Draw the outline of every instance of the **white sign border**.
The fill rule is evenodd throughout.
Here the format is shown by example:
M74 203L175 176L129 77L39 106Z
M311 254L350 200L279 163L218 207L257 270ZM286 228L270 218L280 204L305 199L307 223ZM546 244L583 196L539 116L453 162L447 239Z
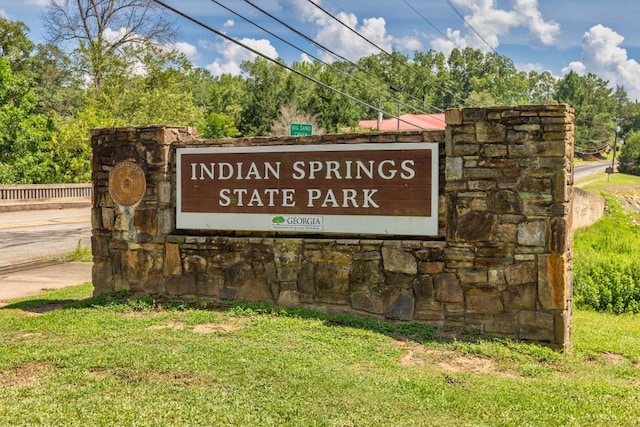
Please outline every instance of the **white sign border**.
M420 217L412 216L343 215L297 215L295 216L323 217L323 231L291 230L282 233L345 234L431 236L438 236L439 161L439 144L435 142L421 142L417 143L386 143L293 145L224 147L181 147L176 149L176 230L201 230L279 232L272 229L270 225L271 218L280 212L248 214L230 213L204 213L182 212L181 157L185 154L245 153L354 151L385 150L432 150L431 179L431 216Z

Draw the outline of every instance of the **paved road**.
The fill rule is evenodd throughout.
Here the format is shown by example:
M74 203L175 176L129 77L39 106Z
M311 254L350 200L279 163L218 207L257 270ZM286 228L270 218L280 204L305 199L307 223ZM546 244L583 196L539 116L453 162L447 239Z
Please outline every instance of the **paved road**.
M80 209L73 209L30 211L0 213L0 270L5 269L9 266L28 264L36 261L49 260L73 251L80 244L85 247L90 247L91 226L90 221L90 207Z
M574 167L574 182L592 175L600 173L604 173L606 168L611 166L611 161L600 161L596 162L592 162L580 164Z

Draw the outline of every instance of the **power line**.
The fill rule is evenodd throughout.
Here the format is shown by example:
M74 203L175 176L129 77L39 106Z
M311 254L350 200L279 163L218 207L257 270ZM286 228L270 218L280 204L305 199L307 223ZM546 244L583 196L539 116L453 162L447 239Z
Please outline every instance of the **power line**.
M354 29L347 25L328 11L318 4L311 0L306 0L324 13L356 35L368 43L375 48L382 52L387 53L384 49L380 47L366 37L362 35Z
M500 55L499 54L486 40L466 19L462 13L460 11L451 1L452 0L445 0L446 2L453 10L463 21L467 27L471 29L496 55Z
M412 123L365 102L303 73L273 59L251 47L225 34L181 11L159 0L151 0L168 10L194 23L226 40L246 49L256 55L288 70L344 97L362 105L387 115L393 117L402 122L416 127L423 130L429 130L418 125Z
M395 98L366 82L361 80L345 71L331 65L310 53L279 36L250 19L242 15L216 0L211 0L212 2L238 17L253 25L261 30L291 47L307 55L335 71L344 75L349 78L354 80L371 90L379 94L384 96L393 101L420 113L426 113L425 111L421 110L410 104L405 103L400 100Z
M328 11L316 3L312 0L306 0L311 4L356 35L360 38L368 43L390 58L393 62L397 62L412 72L417 74L421 77L425 76L421 73L420 73L413 68L402 62L397 61L397 60L393 55L370 40L366 37L362 35L357 31L346 24L333 15ZM434 82L429 82L442 91L447 93L455 98L457 98L465 104L475 107L475 106L468 103L467 101L456 95L449 90L441 86Z
M314 45L328 53L334 57L350 64L355 67L360 71L370 76L372 75L369 72L350 60L324 46L280 19L262 8L256 5L251 0L243 0L248 4L262 13L285 27ZM424 102L424 100L398 90L392 89L397 92L400 92L413 99L422 103ZM385 80L384 83L390 87L395 87L394 83ZM444 110L433 105L429 104L430 107L440 112ZM415 111L420 111L418 108L412 107Z
M453 44L456 45L456 44L448 35L444 33L434 24L421 13L406 0L402 1L415 13L419 16L433 28L440 34L448 40Z

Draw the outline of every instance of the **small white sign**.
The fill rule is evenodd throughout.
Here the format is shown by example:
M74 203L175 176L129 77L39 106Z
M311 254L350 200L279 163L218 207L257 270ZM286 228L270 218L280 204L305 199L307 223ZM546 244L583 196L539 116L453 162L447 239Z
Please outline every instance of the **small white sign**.
M323 216L295 215L276 215L270 217L270 229L276 231L281 231L285 230L292 231L323 231Z

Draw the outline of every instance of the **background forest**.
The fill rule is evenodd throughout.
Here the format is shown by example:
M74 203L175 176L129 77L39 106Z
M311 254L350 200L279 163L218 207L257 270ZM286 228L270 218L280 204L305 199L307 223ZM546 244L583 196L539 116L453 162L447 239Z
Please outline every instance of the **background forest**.
M195 126L202 138L277 135L287 134L291 122L313 123L316 133L356 130L359 119L377 119L379 109L388 115L434 113L448 108L497 105L568 103L576 109L576 152L595 153L617 141L624 141L620 162L620 171L640 174L640 106L636 100L630 100L623 87L611 88L606 81L594 74L580 75L573 72L558 78L548 72L519 72L508 57L469 48L453 50L449 56L435 51L415 52L412 58L396 52L365 57L356 62L338 61L329 64L320 60L282 65L260 57L242 64L242 74L214 76L190 63L183 54L166 49L164 41L171 39L174 29L158 14L158 22L139 21L136 30L119 38L105 37L104 30L116 16L105 14L83 15L82 25L74 25L72 5L52 6L44 21L50 35L50 43L36 45L28 38L29 29L22 23L0 19L0 184L88 182L90 178L90 129L96 127L162 124ZM140 2L132 1L121 12L134 24Z

